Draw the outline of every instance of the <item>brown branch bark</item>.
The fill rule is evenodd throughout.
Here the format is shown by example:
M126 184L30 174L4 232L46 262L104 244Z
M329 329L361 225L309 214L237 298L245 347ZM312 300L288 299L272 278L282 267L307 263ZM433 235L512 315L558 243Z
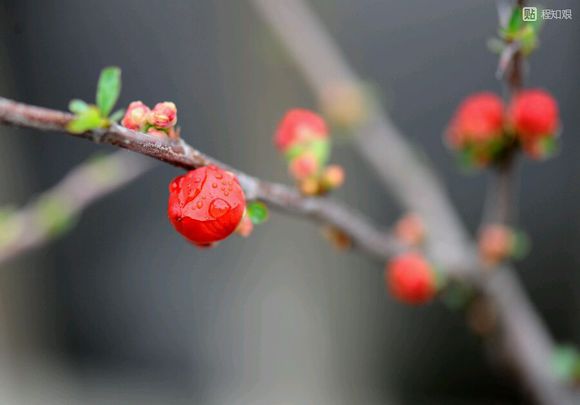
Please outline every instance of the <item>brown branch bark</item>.
M400 252L404 249L389 233L378 230L359 213L339 202L326 197L318 198L301 196L295 189L283 185L264 181L235 169L208 156L195 149L182 140L173 140L130 130L114 123L110 128L91 131L81 134L68 134L75 137L86 139L98 143L104 143L130 150L185 169L193 169L211 164L215 164L236 174L244 190L248 200L261 199L273 208L293 214L307 217L321 223L331 225L348 235L354 246L376 258L384 260ZM47 131L58 131L67 132L66 125L72 118L72 114L20 103L0 97L0 123L10 125Z
M355 135L355 147L380 176L384 184L404 207L419 214L425 222L429 233L427 250L431 258L444 268L455 270L450 273L476 279L481 272L473 242L469 237L443 187L431 171L415 154L387 115L373 107ZM484 299L492 304L498 319L494 334L488 338L499 341L504 352L509 354L519 382L539 404L560 404L575 403L572 395L554 376L550 367L554 345L549 335L511 268L505 266L492 274L475 282ZM331 85L348 84L358 86L361 81L355 74L321 22L303 0L253 0L252 4L284 45L314 92L321 98Z

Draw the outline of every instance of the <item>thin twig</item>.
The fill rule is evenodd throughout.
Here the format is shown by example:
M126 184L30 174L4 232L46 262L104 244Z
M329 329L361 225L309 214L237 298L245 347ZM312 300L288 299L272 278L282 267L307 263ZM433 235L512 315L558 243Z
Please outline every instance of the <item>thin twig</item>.
M151 162L136 155L132 155L126 152L117 152L109 156L94 158L76 167L63 178L59 183L49 190L43 193L27 206L17 211L6 213L0 221L0 265L23 253L39 247L56 237L66 230L85 208L105 196L121 188L145 173L153 166Z
M442 186L429 168L415 154L387 115L373 106L365 121L358 127L355 137L355 147L376 171L389 190L406 209L416 212L425 221L429 237L426 249L439 265L448 269L458 267L464 269L453 272L462 275L478 273L480 269L475 248ZM553 343L541 320L530 303L512 269L505 266L477 285L485 299L492 303L497 315L497 326L494 338L498 339L505 351L511 354L512 362L522 385L527 388L531 397L541 404L563 404L574 403L571 393L557 380L550 367L553 350ZM343 85L357 86L362 82L355 74L321 22L303 0L253 0L252 4L285 46L315 94L321 99L330 86Z
M517 178L517 162L515 149L507 152L506 156L492 166L487 188L484 210L479 228L481 232L488 225L500 225L513 226L516 219L515 195Z
M348 235L355 246L374 257L384 260L400 252L404 249L392 236L377 229L360 214L341 203L329 198L304 197L294 189L284 185L264 181L246 174L214 159L195 149L182 140L173 140L130 130L114 123L110 128L96 130L80 134L68 134L77 137L90 140L97 143L106 143L146 155L184 169L193 169L211 164L215 164L236 174L244 190L248 200L261 199L273 208L294 214L309 217L321 223L331 225ZM73 115L67 113L20 103L0 97L0 123L22 127L51 131L67 132L66 127Z
M515 146L513 144L499 162L494 166L495 172L490 181L491 181L488 192L490 205L488 208L489 212L484 219L484 224L491 223L509 225L515 220L514 215L515 206L514 203L517 157ZM524 61L520 42L514 41L512 42L506 42L505 47L499 58L498 66L499 78L504 78L506 86L508 90L508 99L513 98L522 88L524 79L523 66ZM516 7L522 8L525 4L525 0L517 0ZM502 13L499 9L502 5L498 4L498 14Z

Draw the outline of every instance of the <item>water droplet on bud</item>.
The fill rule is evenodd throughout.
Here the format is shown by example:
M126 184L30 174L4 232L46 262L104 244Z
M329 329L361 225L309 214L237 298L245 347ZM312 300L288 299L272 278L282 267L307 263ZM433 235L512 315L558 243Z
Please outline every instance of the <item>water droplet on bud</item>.
M230 210L230 205L224 200L219 198L215 198L211 203L208 211L210 216L217 219L228 213Z

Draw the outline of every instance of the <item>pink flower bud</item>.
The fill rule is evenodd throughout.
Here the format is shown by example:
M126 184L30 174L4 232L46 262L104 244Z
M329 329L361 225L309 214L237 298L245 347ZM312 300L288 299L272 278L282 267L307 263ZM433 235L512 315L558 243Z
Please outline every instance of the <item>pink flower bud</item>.
M514 234L512 229L504 225L498 224L489 224L481 231L478 243L479 247L480 256L485 265L491 266L495 265L506 259L509 256L513 249L514 241Z
M130 103L122 121L122 125L127 128L133 130L140 130L146 122L148 115L150 112L150 108L140 101L135 101Z
M253 230L254 226L251 220L248 216L247 214L244 214L236 230L236 231L240 236L245 237L249 237Z
M298 182L298 187L301 193L306 196L310 196L319 195L322 191L320 182L315 178L310 177L302 180Z
M398 220L395 226L394 233L397 238L398 239L407 245L412 246L416 246L421 244L425 236L425 231L423 223L420 217L413 213L409 213Z
M163 102L155 105L155 106L148 116L148 122L156 128L165 129L173 127L177 121L177 110L175 104L172 102Z
M323 174L323 182L328 189L334 189L340 187L344 182L345 176L344 169L339 165L329 165L325 170Z
M315 155L307 152L293 159L290 164L289 169L290 173L295 179L300 180L307 178L314 175L318 170L319 166Z

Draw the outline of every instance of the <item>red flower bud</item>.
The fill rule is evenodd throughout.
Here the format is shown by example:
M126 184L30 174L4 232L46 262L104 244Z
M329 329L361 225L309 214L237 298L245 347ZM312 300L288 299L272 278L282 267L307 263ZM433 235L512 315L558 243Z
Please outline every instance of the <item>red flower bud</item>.
M212 165L196 169L176 178L170 183L169 192L168 216L175 229L194 244L203 246L224 239L235 231L242 218L245 208L245 199L243 191L236 177L231 173Z
M410 304L419 304L426 303L434 297L437 288L435 275L430 265L420 254L411 252L399 255L388 263L385 273L385 280L388 288L393 295L401 301Z
M456 112L447 131L446 137L451 147L455 149L460 149L470 144L475 145L480 145L495 139L501 137L502 133L503 117L503 104L500 98L496 95L490 92L482 92L470 96L461 103Z
M125 127L132 130L140 130L144 125L147 121L148 114L150 113L150 108L140 101L135 101L130 103L124 116L121 123Z
M285 151L290 147L302 141L318 138L326 138L328 134L326 123L320 116L308 110L302 109L295 109L288 111L279 125L275 137L275 143L277 148L281 151Z
M175 104L171 102L163 102L155 105L155 106L148 116L148 122L152 125L158 128L165 129L173 127L177 121L177 110Z
M557 103L551 95L544 90L536 89L522 91L515 96L511 103L509 110L509 121L515 130L518 137L523 144L533 143L543 137L552 136L556 133L559 123L559 115Z

